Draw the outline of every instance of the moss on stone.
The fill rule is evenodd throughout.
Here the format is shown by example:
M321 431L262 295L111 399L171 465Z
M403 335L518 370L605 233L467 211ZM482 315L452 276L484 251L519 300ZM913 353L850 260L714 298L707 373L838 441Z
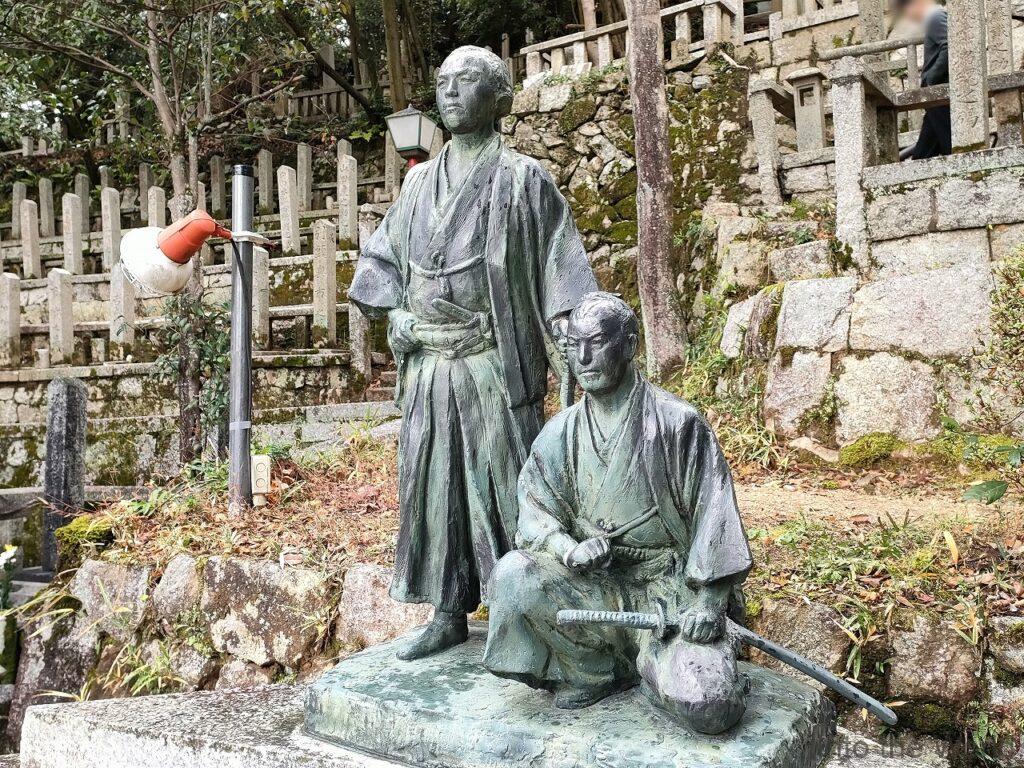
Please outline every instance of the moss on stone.
M634 194L620 200L614 207L615 212L622 218L635 220L637 217L637 204L636 195Z
M840 465L850 467L858 467L867 466L889 457L897 450L903 446L903 442L889 433L871 433L860 438L853 443L840 449Z
M606 186L604 190L604 194L608 203L613 205L630 196L635 196L637 187L637 177L636 172L631 170Z
M597 103L592 97L572 99L560 113L558 121L559 132L564 135L572 132L593 118L597 110Z
M938 736L953 736L957 731L957 720L955 712L950 706L928 702L901 707L900 718L903 724L915 730L928 734Z
M57 541L60 565L62 569L77 567L86 556L111 544L114 540L113 521L109 518L90 515L83 515L74 519L71 523L56 530L55 535Z
M606 237L610 242L615 243L629 245L635 245L637 241L638 226L636 221L620 221L613 224L606 232Z

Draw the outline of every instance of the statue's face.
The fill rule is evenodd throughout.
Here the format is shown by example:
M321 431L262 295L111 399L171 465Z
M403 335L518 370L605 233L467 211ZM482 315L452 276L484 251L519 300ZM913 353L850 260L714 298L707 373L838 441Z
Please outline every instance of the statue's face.
M628 371L636 351L637 337L626 332L616 315L595 308L596 311L576 312L571 316L568 331L569 364L580 385L586 392L599 395L616 389Z
M494 123L496 111L496 95L485 62L471 52L457 52L446 59L437 75L436 94L437 105L444 125L452 134L472 133Z

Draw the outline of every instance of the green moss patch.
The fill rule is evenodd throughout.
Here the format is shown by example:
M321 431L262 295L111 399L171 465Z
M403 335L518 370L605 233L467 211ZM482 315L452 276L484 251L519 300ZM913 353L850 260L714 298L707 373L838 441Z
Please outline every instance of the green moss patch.
M891 434L885 433L871 433L860 438L853 443L840 449L840 465L848 467L865 467L890 457L897 450L903 446L903 442Z
M558 124L560 133L567 134L575 130L593 118L597 110L597 104L593 98L577 98L569 102L560 113Z

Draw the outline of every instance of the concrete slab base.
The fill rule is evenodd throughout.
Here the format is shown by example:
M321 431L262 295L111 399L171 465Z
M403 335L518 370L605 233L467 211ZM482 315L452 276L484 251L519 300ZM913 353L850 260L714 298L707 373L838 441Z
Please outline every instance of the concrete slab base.
M643 768L817 768L827 755L836 730L832 703L801 682L754 665L741 664L751 686L744 719L729 733L715 738L694 733L648 702L637 688L609 698L588 709L573 711L556 710L550 694L491 675L480 665L486 630L478 625L472 629L470 641L431 658L400 663L394 654L403 641L378 646L348 658L309 687L306 699L306 732L334 743L408 764L445 768L592 768L596 766Z
M395 765L312 739L302 732L303 686L274 686L248 692L215 692L155 696L131 699L39 706L28 708L22 737L20 768L388 768Z

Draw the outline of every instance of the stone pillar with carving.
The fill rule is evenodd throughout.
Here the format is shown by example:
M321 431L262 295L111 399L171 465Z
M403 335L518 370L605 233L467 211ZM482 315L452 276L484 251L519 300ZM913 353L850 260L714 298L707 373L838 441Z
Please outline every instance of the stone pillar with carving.
M948 0L948 12L949 90L953 153L987 148L989 142L989 105L987 83L987 53L985 4L976 0Z

